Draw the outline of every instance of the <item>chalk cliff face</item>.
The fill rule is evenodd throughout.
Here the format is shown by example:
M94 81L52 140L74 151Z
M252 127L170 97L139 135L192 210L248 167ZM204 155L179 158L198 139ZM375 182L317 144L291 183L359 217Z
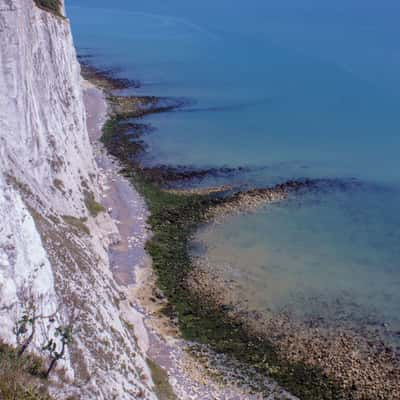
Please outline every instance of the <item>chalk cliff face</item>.
M88 137L79 66L74 49L68 20L39 9L32 0L0 0L0 279L0 338L14 344L16 339L13 328L20 317L30 309L32 300L36 305L37 313L43 315L55 314L55 322L41 319L31 347L38 351L57 326L71 324L73 328L73 341L62 364L67 373L67 382L64 386L65 395L76 394L83 399L113 399L154 398L151 379L145 362L137 346L131 327L124 320L121 314L119 304L123 297L110 272L107 251L109 244L118 237L116 227L106 212L99 207L99 178Z

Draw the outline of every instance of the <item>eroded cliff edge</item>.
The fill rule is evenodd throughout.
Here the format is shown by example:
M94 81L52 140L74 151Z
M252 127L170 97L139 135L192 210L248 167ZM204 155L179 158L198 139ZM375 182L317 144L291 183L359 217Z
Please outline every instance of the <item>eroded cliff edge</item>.
M117 229L107 212L99 204L99 175L88 136L82 90L82 79L73 44L68 20L37 7L33 0L0 0L0 296L0 339L15 345L16 338L13 328L28 306L27 298L35 302L39 313L46 315L55 314L55 323L38 323L31 349L39 350L57 325L72 324L74 338L60 367L64 369L63 383L57 388L57 399L75 395L83 399L109 399L154 398L149 370L137 345L132 328L124 319L120 310L120 302L124 300L124 295L111 274L107 251L110 244L118 239ZM55 374L53 380L62 380Z

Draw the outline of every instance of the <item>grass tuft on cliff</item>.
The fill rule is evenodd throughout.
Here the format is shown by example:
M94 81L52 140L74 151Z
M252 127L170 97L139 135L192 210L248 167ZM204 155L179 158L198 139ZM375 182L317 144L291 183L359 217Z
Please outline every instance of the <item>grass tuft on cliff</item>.
M101 204L96 201L93 192L92 192L85 190L84 193L84 201L87 208L91 216L95 217L99 214L105 211L105 209Z
M148 357L147 362L150 368L154 384L155 384L155 391L159 399L160 400L178 400L169 382L168 373L167 375L166 371Z
M0 341L0 400L52 400L47 389L47 381L43 378L45 371L43 361L37 356L30 354L25 354L22 356L18 356L16 349L13 347Z
M48 11L58 16L62 16L61 11L61 1L59 0L34 0L35 4L40 8L46 11Z

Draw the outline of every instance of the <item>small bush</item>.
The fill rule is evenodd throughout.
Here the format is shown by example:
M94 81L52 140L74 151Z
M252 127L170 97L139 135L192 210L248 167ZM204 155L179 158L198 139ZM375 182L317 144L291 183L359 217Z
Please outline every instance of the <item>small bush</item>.
M61 4L60 0L34 0L37 6L41 8L51 12L57 15L61 15L60 8L61 8Z
M90 192L85 190L84 193L84 201L87 208L90 214L94 217L95 217L100 213L105 211L104 207L96 201L93 192Z

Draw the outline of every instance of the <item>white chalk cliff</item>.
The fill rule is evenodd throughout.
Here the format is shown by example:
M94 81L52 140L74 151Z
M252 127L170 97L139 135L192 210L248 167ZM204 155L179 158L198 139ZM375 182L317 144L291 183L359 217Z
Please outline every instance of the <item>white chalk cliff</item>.
M152 382L144 357L138 348L131 326L124 321L119 306L123 296L110 271L107 249L111 242L116 239L117 229L108 214L91 209L99 197L99 178L87 132L80 67L77 61L68 20L38 8L32 0L0 0L0 279L0 339L14 344L16 340L13 329L26 304L27 293L37 302L40 312L48 315L56 312L56 321L52 324L71 323L73 327L73 341L61 366L67 371L67 382L56 398L65 398L73 393L82 399L113 399L156 398L152 391ZM52 329L48 322L41 321L31 347L39 351Z

